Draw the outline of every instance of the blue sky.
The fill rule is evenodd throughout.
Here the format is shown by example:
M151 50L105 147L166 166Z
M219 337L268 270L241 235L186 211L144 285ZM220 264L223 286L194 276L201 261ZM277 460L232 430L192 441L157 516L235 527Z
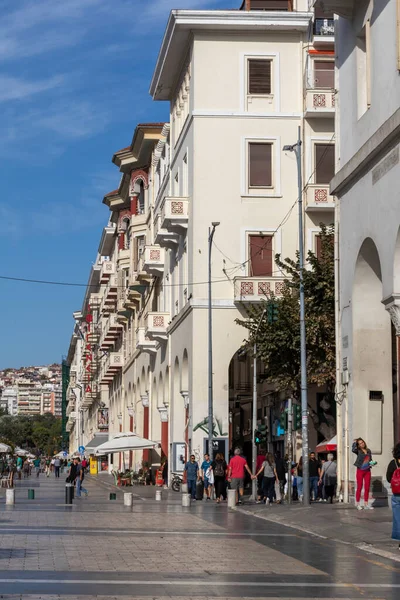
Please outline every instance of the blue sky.
M169 11L174 8L238 8L239 0L21 0L16 2L0 0L0 165L1 194L0 199L0 276L86 283L91 264L95 258L102 227L107 223L108 210L102 203L103 195L118 186L119 172L111 162L113 152L129 144L136 123L168 119L168 105L151 101L148 89ZM72 312L81 307L84 289L15 282L0 279L1 325L0 368L49 363L60 360L67 352L73 325Z

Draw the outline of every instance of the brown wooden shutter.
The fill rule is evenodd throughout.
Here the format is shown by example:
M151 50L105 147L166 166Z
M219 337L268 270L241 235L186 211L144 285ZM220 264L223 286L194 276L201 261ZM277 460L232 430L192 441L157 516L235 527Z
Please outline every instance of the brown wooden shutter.
M322 259L321 258L322 248L321 241L321 237L319 234L315 236L315 254L318 260Z
M326 88L334 89L334 73L335 63L332 61L322 61L314 60L314 83L315 87Z
M271 94L271 60L248 59L248 94L263 95Z
M249 187L272 187L272 144L268 143L249 143Z
M272 276L273 266L273 253L272 246L273 236L250 235L249 238L250 272L250 276Z
M329 184L335 173L335 146L332 144L316 144L315 149L315 184Z

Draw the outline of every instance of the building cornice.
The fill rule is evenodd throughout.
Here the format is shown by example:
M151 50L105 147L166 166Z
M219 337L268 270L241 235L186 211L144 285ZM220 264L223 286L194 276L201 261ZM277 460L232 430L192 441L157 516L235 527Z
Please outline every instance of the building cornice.
M212 11L174 10L170 15L158 57L150 88L150 93L154 100L166 100L170 99L173 84L176 80L176 72L181 66L179 58L183 56L193 31L213 31L229 33L249 31L253 32L278 31L290 32L294 31L307 32L313 13L307 12L257 11L242 11L216 10Z
M330 189L330 194L340 197L349 189L376 164L393 148L400 142L400 107L389 119L382 124L379 128L356 153L337 173L331 182Z

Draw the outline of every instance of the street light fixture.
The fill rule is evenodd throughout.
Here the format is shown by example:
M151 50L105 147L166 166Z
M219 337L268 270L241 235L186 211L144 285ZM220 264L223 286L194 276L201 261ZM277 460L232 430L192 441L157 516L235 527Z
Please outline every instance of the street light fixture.
M214 422L213 413L213 366L212 343L212 299L211 266L212 244L216 227L220 225L220 222L212 222L209 229L208 240L208 431L208 438L209 442L208 447L208 451L211 462L213 459L213 420Z
M299 269L300 291L300 339L301 347L300 352L301 374L301 403L302 425L302 446L303 468L303 505L310 506L309 463L308 421L307 382L306 357L306 338L305 315L304 280L304 263L303 200L302 177L301 152L301 129L299 125L298 130L298 141L292 145L284 145L283 151L295 152L297 162L298 186L298 210L299 232Z

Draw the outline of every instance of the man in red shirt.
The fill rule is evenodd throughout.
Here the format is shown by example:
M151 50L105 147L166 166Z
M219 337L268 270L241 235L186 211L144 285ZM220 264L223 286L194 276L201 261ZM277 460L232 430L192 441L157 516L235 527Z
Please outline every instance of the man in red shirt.
M236 490L236 498L238 504L242 504L243 493L244 489L245 468L253 480L254 477L248 466L245 458L241 456L241 450L237 447L234 452L234 457L230 461L228 469L228 481L230 482L231 488Z

